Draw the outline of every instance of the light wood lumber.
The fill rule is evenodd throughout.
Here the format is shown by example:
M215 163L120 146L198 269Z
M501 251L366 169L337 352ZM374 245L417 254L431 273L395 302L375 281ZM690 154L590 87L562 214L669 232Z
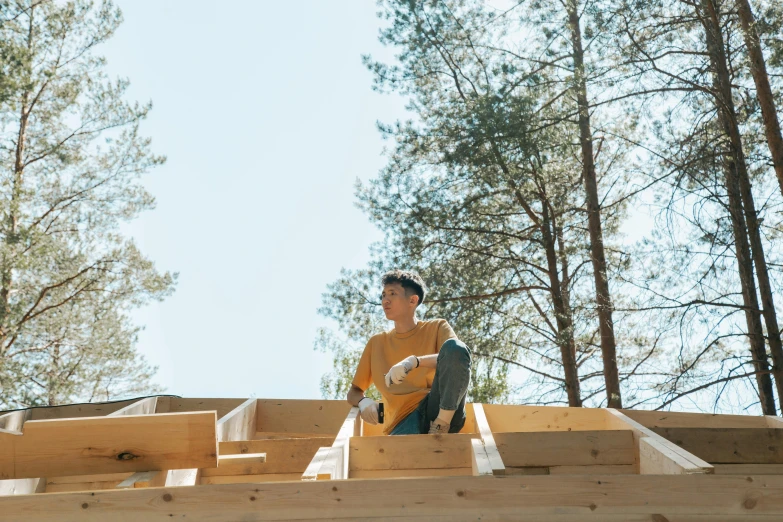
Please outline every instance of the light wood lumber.
M783 475L783 464L714 464L715 474L753 475Z
M303 473L319 448L329 446L333 443L335 437L322 437L314 439L290 439L268 440L234 441L219 442L219 450L221 456L229 454L266 453L266 462L261 473L271 473L275 474L286 473Z
M476 430L480 435L483 442L484 448L494 475L500 475L504 474L505 465L499 452L490 426L487 420L482 404L473 404L474 422L476 426Z
M157 413L171 413L201 411L215 411L218 419L220 419L224 417L247 400L246 398L192 398L170 397L159 397Z
M183 519L205 521L316 520L350 518L369 520L385 517L426 518L450 516L454 520L475 520L488 514L521 520L549 520L571 515L573 521L642 520L653 522L671 521L686 516L702 516L704 520L723 520L727 517L767 516L771 520L783 513L783 476L683 475L660 475L598 476L564 475L560 476L508 476L489 479L481 477L456 477L393 479L265 483L262 488L255 484L214 485L191 488L146 488L78 493L0 497L0 514L21 514L38 522L88 522L112 520L127 522Z
M549 475L620 475L637 474L633 464L627 464L625 465L597 465L575 466L555 466L549 467Z
M650 429L631 419L618 410L612 409L605 409L609 416L609 428L625 426L632 430L636 447L635 464L640 473L651 472L656 473L661 470L668 470L673 473L696 474L713 473L714 469L709 463L663 438ZM642 444L642 440L646 438L654 440L653 444Z
M201 473L202 477L217 476L246 475L254 475L267 473L265 464L266 460L266 453L256 453L252 454L224 455L219 456L217 468L203 468Z
M137 472L128 477L117 484L116 488L120 489L129 488L134 488L156 486L161 486L165 485L166 476L167 472L163 471L148 471L144 472Z
M566 407L505 405L483 404L483 410L494 434L505 432L538 432L561 431L590 431L621 428L608 428L607 423L607 414L605 409Z
M254 397L247 400L230 412L218 420L217 427L217 431L218 441L243 440L251 439L257 430L256 422L257 414L257 401Z
M333 467L327 470L325 464L333 447L329 446L319 448L301 477L301 481L311 481L336 479L336 469ZM321 471L323 467L325 471Z
M295 433L304 434L316 434L320 436L333 436L338 433L351 408L347 402L334 400L294 400L258 399L257 422L259 435L269 432L277 434Z
M73 483L98 482L110 481L116 484L124 480L133 475L133 473L129 473L124 473L97 474L89 475L79 475L56 477L47 479L47 486L52 485Z
M629 418L648 428L682 427L727 428L761 428L768 427L763 416L694 413L678 412L671 412L640 410L629 410L623 409L618 411Z
M132 404L138 401L138 399L127 399L129 400L116 401L104 403L90 403L31 408L29 420L38 421L36 420L66 419L92 417L102 417Z
M105 473L194 467L215 467L217 463L217 442L215 436L215 416L213 412L85 418L31 421L25 422L23 435L0 434L0 478L36 478L47 474L51 476Z
M574 466L633 464L635 457L635 448L633 436L630 430L609 430L605 431L576 431L501 433L495 434L495 443L506 466L523 467Z
M711 463L734 464L783 464L783 430L770 428L654 428L653 431L687 451Z
M434 468L430 469L417 469L395 470L351 470L349 478L356 479L398 478L427 477L456 476L473 476L473 472L472 468Z
M283 473L279 474L267 473L263 474L251 474L228 476L203 476L200 480L200 485L229 484L254 483L297 481L295 482L301 482L301 473Z
M156 408L158 397L149 397L140 400L113 412L109 413L107 416L142 415L154 414L156 412Z
M775 416L766 416L767 427L772 428L779 429L783 429L783 418Z
M472 468L471 439L475 438L476 434L446 434L444 435L415 435L376 437L356 437L351 439L349 446L351 456L350 470L366 470L460 468Z
M479 439L471 439L472 459L472 474L475 476L493 476L493 468L484 446L483 442Z

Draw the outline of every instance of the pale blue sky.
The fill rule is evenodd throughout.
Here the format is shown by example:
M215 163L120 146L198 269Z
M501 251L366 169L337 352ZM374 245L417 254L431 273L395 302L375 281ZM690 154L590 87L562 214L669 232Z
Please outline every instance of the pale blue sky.
M377 41L379 23L374 0L245 1L220 4L188 0L118 0L126 21L102 52L107 57L111 74L129 77L131 99L154 102L154 108L142 131L153 139L154 151L168 156L168 163L148 174L143 182L157 199L157 209L144 214L128 228L143 250L161 269L181 272L176 294L133 315L146 328L137 347L159 369L157 380L168 392L188 396L320 398L319 377L330 369L330 356L312 350L317 327L328 323L316 313L327 284L336 278L341 267L361 267L368 261L368 245L381 236L354 205L354 180L372 178L384 162L375 120L390 121L404 116L403 101L371 91L371 74L362 66L360 55L391 56Z

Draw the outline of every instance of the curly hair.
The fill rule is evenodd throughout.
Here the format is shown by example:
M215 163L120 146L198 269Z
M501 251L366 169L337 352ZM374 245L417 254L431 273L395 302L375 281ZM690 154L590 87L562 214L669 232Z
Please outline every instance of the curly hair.
M403 288L407 297L414 293L419 297L418 306L424 301L426 290L426 285L420 276L415 272L396 269L384 274L381 279L381 286L389 284L399 283Z

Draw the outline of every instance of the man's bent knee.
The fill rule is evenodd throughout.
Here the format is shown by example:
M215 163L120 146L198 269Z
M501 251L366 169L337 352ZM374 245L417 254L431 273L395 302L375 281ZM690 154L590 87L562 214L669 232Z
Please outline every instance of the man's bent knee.
M469 364L471 358L470 351L462 341L452 338L444 342L440 350L438 359L446 358L450 358L466 360Z

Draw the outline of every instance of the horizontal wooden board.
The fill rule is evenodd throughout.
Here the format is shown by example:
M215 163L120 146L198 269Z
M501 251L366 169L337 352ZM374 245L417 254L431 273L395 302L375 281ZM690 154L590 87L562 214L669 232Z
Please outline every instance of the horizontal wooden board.
M779 475L783 476L783 464L716 464L714 467L716 475L717 474L750 475Z
M220 442L219 447L220 454L266 453L266 461L263 465L263 473L303 473L320 446L331 446L334 439L330 437L321 437L313 439L289 439L267 440L238 441Z
M218 476L202 476L199 483L203 485L228 484L259 483L270 482L301 481L301 473L287 473L275 474L270 473L266 474L257 474Z
M415 469L393 470L354 470L350 471L349 478L358 479L396 478L413 477L431 477L454 476L472 476L472 468L436 468L434 469Z
M563 466L541 467L506 467L506 474L513 475L618 475L635 474L635 467L632 465L588 465L584 466Z
M217 466L217 447L214 412L166 414L29 421L25 423L23 435L0 434L0 478L30 478L46 476L56 476L211 467Z
M257 432L261 435L268 432L279 434L293 433L327 435L336 436L352 406L343 400L293 400L257 399Z
M621 412L630 418L649 428L688 427L719 428L764 428L768 427L766 419L762 416L738 415L714 414L633 410L622 409Z
M9 518L17 516L34 517L37 522L85 522L119 520L124 522L178 520L220 521L311 520L350 518L369 520L396 517L403 519L451 516L453 520L475 520L485 515L514 517L518 520L550 520L569 515L573 521L642 520L636 515L646 515L648 522L677 521L683 516L701 516L718 521L733 516L748 518L752 515L779 517L783 509L783 477L767 476L687 475L668 476L616 475L598 476L564 475L560 476L455 477L332 481L266 483L263 487L253 484L234 484L181 488L148 488L48 495L29 495L0 498L0 512Z
M653 431L687 451L713 464L719 463L730 464L783 464L783 429L761 428L653 428Z
M470 440L479 435L473 434L449 434L436 436L428 435L417 435L374 437L354 437L349 440L349 470L378 470L454 468L468 468L472 466L472 453Z
M116 483L119 483L131 476L133 473L112 473L108 474L80 475L46 478L47 485L90 482L105 482L112 481Z
M30 409L30 416L29 420L42 420L93 417L105 416L123 408L131 405L138 401L138 399L131 399L127 400L104 403L92 403L68 405L49 407L39 407Z
M247 400L246 398L190 398L168 397L158 397L157 413L175 413L205 411L215 411L218 419L222 418L237 407Z
M202 477L215 476L248 475L263 474L268 472L265 469L266 453L256 453L254 454L222 455L218 457L218 468L206 468L202 470Z
M496 444L505 465L512 467L582 466L589 465L625 465L634 463L635 451L633 435L629 430L613 430L609 431L597 431L498 433L494 436Z
M483 408L487 418L492 433L513 432L583 431L607 430L607 413L604 409L589 408L545 407L533 406L483 404Z

